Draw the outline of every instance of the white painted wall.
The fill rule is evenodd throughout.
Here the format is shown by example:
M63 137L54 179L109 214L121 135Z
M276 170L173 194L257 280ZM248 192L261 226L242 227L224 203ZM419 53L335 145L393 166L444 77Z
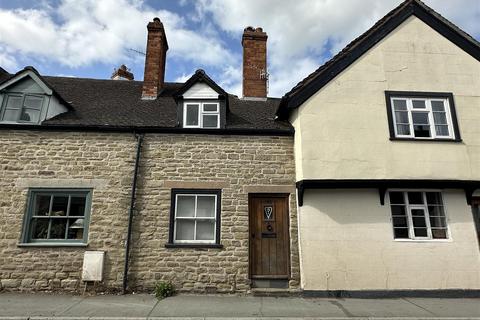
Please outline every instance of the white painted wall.
M290 120L295 128L295 155L297 180L310 179L457 179L480 180L480 62L476 60L415 17L411 17L373 48L309 99L291 115ZM302 286L309 290L465 289L480 289L480 252L470 207L466 203L463 190L448 190L444 194L451 239L447 241L414 242L394 241L388 203L381 207L377 190L306 190L304 204L299 211L299 228L301 252ZM385 90L407 91L453 92L462 143L442 142L390 141L385 96Z
M296 131L296 147L297 180L307 179L404 178L467 179L480 179L480 62L469 55L415 17L411 17L388 36L303 104L291 118ZM390 141L385 98L385 90L407 91L453 92L461 135L464 143L454 143Z
M218 99L218 93L209 86L207 84L203 83L200 82L195 84L183 94L184 99Z
M303 288L307 290L343 290L460 289L480 289L480 253L471 208L467 205L464 192L460 190L446 190L443 194L451 239L440 241L436 240L424 241L394 240L389 205L381 206L377 190L306 190L304 203L299 212L302 283Z

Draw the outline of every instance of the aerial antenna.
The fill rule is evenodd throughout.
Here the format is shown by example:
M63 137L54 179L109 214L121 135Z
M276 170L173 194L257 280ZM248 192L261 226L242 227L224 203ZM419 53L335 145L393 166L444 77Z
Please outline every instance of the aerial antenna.
M141 55L146 56L146 53L143 52L132 48L127 49Z

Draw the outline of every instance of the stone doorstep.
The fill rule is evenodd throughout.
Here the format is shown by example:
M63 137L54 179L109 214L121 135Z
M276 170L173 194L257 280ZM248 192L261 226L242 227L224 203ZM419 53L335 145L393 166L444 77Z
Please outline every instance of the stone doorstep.
M303 290L299 289L293 289L271 288L252 288L250 292L251 292L252 296L259 297L302 297Z

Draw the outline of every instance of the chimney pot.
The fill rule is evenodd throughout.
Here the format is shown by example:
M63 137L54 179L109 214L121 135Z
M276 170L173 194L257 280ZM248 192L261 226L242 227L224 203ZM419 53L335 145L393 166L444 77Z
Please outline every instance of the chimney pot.
M158 17L154 17L153 22L148 23L147 28L148 32L147 39L145 66L143 86L142 91L142 99L156 99L164 85L166 58L166 53L168 49L168 44L165 31L162 23Z
M268 37L261 27L254 28L249 26L244 29L244 32L242 37L243 57L243 98L267 98L267 84L268 80L267 63L267 39Z

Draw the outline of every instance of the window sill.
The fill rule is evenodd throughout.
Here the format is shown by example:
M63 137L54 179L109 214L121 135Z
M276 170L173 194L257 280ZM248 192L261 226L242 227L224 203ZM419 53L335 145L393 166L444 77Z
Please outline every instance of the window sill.
M211 248L222 249L224 246L221 244L198 244L190 243L192 244L184 243L166 243L165 246L165 248L204 248L206 249Z
M393 137L390 137L390 140L393 141L405 141L432 142L442 142L461 143L462 141L462 139L427 139L409 138Z
M419 243L449 243L453 242L452 239L394 239L394 242L402 242Z
M85 247L83 248L88 247L88 244L84 243L19 243L18 242L17 247Z

